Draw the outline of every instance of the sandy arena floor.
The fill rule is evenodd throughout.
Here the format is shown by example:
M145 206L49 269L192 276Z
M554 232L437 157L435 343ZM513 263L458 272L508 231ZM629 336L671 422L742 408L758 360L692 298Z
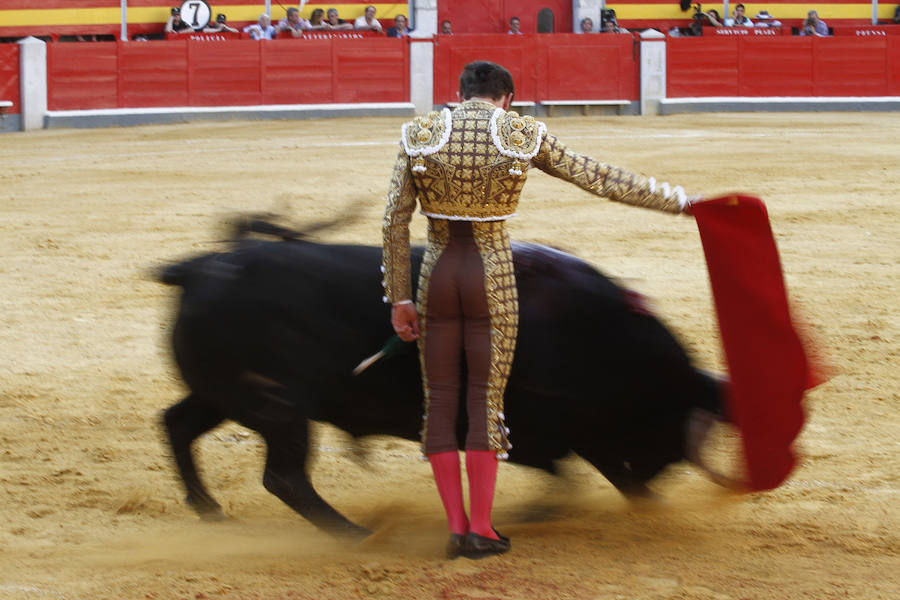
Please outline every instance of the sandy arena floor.
M223 220L239 212L278 212L301 224L342 215L347 223L322 235L327 240L380 244L380 219L401 120L392 119L200 124L101 130L57 130L0 135L0 486L0 599L345 599L349 598L540 599L895 599L900 597L900 345L900 203L900 114L743 114L694 116L549 118L549 128L578 151L708 194L743 190L765 198L779 244L790 294L838 371L808 397L809 420L801 437L802 465L781 489L760 495L729 496L687 465L676 465L653 484L668 501L653 508L630 506L585 462L570 459L561 478L502 464L494 516L496 525L514 540L511 554L483 561L443 560L444 517L426 465L412 443L385 438L362 444L322 426L312 476L321 493L341 511L378 532L361 546L343 547L286 508L261 486L263 447L256 435L231 423L204 437L198 445L207 482L232 519L220 524L203 523L187 508L158 427L159 413L185 393L168 354L168 333L177 292L150 279L151 269L190 254L222 248ZM702 366L722 369L700 240L693 221L609 203L534 171L511 229L513 237L565 247L654 298L657 309ZM734 466L735 437L723 430L712 452L719 465ZM415 233L421 238L423 219L417 216Z

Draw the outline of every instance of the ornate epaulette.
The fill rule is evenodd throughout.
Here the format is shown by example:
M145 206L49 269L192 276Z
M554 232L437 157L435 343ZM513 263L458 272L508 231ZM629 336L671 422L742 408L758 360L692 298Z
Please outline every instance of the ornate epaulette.
M520 116L514 111L507 112L498 107L492 115L490 124L492 140L502 155L516 159L509 171L512 175L521 175L529 160L538 153L546 133L546 127L544 123L536 120L530 115Z
M418 172L426 172L424 157L439 151L448 141L451 133L451 112L445 108L440 113L435 111L404 124L401 131L401 138L404 149L408 156L415 160L411 171Z

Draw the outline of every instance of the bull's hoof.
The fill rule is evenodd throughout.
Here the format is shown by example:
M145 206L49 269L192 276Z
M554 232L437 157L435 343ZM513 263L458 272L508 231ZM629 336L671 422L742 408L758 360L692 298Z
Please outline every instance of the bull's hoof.
M370 537L373 533L372 531L366 528L351 523L348 524L331 532L336 537L340 539L352 542L359 542L365 540Z
M201 520L208 522L219 522L227 520L227 517L222 508L217 506L217 507L197 512Z
M650 509L661 506L665 504L665 498L651 490L646 486L642 484L636 484L620 490L628 501L633 507Z
M214 501L210 502L202 502L195 500L188 496L185 502L197 513L201 520L209 522L217 522L226 520L228 518L219 504Z

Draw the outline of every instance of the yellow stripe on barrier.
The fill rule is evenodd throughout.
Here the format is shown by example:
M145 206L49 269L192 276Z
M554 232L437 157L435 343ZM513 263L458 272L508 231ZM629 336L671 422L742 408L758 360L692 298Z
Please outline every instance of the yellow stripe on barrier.
M823 20L836 19L871 19L872 8L870 3L861 4L824 4L816 6L808 3L799 3L795 4L781 4L775 5L753 4L747 15L752 21L757 13L765 9L777 19L804 19L810 9L815 9ZM615 10L618 20L656 20L691 19L694 13L693 8L687 11L682 11L677 3L670 4L628 4L608 3L607 7ZM895 4L878 4L878 19L891 19L896 8ZM722 4L712 4L702 3L704 11L715 9L724 17ZM738 2L730 3L732 9Z
M48 27L74 25L111 24L121 23L121 11L119 7L108 8L0 10L0 27L44 26ZM170 7L135 7L127 9L127 23L157 23L165 24L170 14ZM229 21L256 21L262 12L260 4L246 5L212 6L213 15L223 11L227 16ZM335 4L324 5L307 4L301 12L301 16L308 19L315 8L327 9L333 6L339 10L341 18L351 20L363 15L367 4ZM408 3L393 3L389 4L373 4L376 8L376 17L380 19L391 19L400 13L405 15L408 11ZM272 17L275 22L286 16L286 11L280 7L272 6Z

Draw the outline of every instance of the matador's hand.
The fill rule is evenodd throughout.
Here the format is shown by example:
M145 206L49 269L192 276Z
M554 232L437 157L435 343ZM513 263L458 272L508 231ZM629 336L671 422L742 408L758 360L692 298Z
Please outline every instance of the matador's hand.
M395 332L403 341L409 342L419 338L418 317L414 303L401 303L392 306L391 319L391 323Z
M700 195L696 195L694 196L690 196L686 198L686 202L682 208L682 214L689 216L693 216L693 203L701 202L704 198Z

